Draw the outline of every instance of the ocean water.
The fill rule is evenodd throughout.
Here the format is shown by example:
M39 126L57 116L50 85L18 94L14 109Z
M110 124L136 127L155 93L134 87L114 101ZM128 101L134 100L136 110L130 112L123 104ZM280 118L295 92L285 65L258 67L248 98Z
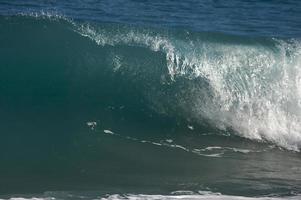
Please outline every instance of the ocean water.
M301 2L296 0L280 1L273 0L257 1L232 0L228 1L140 1L136 0L100 1L91 0L81 1L40 1L0 0L0 199L30 199L34 200L77 199L103 199L156 200L163 199L264 200L301 199Z

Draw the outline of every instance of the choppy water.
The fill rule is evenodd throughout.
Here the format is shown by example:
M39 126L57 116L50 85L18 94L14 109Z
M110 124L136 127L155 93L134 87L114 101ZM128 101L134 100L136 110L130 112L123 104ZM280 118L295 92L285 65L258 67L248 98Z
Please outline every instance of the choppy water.
M301 145L301 53L300 32L301 6L299 1L254 1L246 2L238 1L178 2L170 1L160 2L128 1L103 2L87 1L25 1L0 1L0 198L7 199L220 199L299 199L301 190L301 158L299 153Z

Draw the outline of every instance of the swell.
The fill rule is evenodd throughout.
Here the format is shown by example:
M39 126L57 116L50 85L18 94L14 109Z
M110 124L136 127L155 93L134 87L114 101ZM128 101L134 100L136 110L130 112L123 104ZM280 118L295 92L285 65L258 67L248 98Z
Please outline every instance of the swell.
M301 45L298 39L255 38L229 35L218 33L198 33L185 30L167 30L128 26L117 24L99 24L76 22L56 16L39 15L35 16L22 16L0 17L1 39L1 108L8 116L27 112L27 109L47 110L55 116L54 110L69 111L76 107L80 116L92 119L102 109L104 121L109 106L114 115L125 115L133 121L156 114L157 119L152 118L152 123L159 123L163 119L179 119L198 125L208 124L211 129L230 130L233 134L260 141L267 141L289 149L298 151L301 144L301 112L300 108L301 86ZM125 119L123 127L128 126ZM172 121L168 126L174 126Z

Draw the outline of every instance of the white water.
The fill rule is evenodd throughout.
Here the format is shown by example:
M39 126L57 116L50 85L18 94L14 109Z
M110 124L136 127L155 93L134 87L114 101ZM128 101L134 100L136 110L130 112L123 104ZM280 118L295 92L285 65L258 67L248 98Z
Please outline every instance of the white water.
M182 195L146 195L142 194L138 195L130 195L132 194L126 195L109 195L111 196L105 198L101 198L101 200L175 200L179 199L184 200L235 200L285 200L299 200L301 196L297 197L286 197L282 198L278 197L272 198L274 197L253 197L255 198L250 197L236 196L226 195L216 194L212 194L208 193L210 194L202 194Z
M67 193L65 197L60 195L57 199L56 197L30 197L32 198L14 197L8 199L10 200L50 200L65 199L70 199L74 198L76 199L111 200L175 200L179 199L184 200L237 200L300 200L301 196L297 196L275 197L247 197L243 196L225 195L218 193L213 193L209 191L200 191L196 193L189 191L177 191L172 193L169 195L159 195L137 194L113 194L102 196L94 196L94 197L90 195L86 196L82 193L80 196L72 194L68 194Z

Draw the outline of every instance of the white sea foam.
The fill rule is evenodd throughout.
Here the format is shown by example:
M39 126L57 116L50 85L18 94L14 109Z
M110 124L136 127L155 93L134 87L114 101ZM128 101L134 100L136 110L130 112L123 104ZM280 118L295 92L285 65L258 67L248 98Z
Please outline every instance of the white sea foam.
M112 195L110 195L107 197L99 198L102 200L175 200L179 199L188 200L236 200L298 200L301 198L300 196L284 197L246 197L242 196L224 195L218 193L214 193L206 192L208 193L200 194L196 194L176 195L150 195L140 194L134 195L136 194L120 195L116 194Z
M166 139L165 141L169 143L172 143L174 141L171 139Z
M168 139L162 140L159 142L148 140L143 140L133 137L128 136L124 136L120 134L115 133L109 130L104 130L103 132L107 134L114 135L125 139L130 140L137 142L149 144L159 146L178 149L191 153L193 153L201 156L212 157L218 157L216 158L222 157L230 153L244 153L242 154L254 153L264 151L264 150L258 151L260 150L254 150L246 149L231 147L211 146L203 148L198 149L198 148L191 149L191 148L180 145L175 143L172 139Z
M88 122L86 123L88 127L92 130L94 130L96 128L97 124L97 122L93 121L92 122Z
M230 153L243 153L241 154L255 153L260 152L265 150L258 151L260 150L241 149L243 148L228 147L213 146L207 147L199 149L196 148L191 151L199 155L210 157L221 157L226 155Z
M186 126L189 128L187 129L194 130L194 127L191 125Z
M110 130L104 130L104 133L109 134L110 134L114 135L115 133Z
M301 196L276 197L249 197L239 196L227 195L223 195L219 193L204 192L200 192L199 194L188 191L180 191L179 193L177 192L172 192L172 194L168 195L158 195L136 194L126 194L122 195L118 194L107 195L104 197L96 197L92 198L82 197L79 199L84 199L105 200L175 200L179 199L186 200L237 200L300 200ZM34 197L30 198L16 197L11 197L13 198L8 198L8 200L55 200L58 198L52 197L44 197L38 198ZM58 199L62 199L61 197Z
M53 10L51 11L46 11L43 10L39 11L34 11L36 12L29 11L21 12L16 15L23 16L27 17L25 16L33 17L38 19L42 19L59 20L63 20L67 21L72 24L75 24L72 20L61 13Z
M200 200L204 199L215 200L299 200L301 197L300 195L279 197L273 196L269 197L265 196L251 197L228 195L223 194L209 191L201 191L195 192L187 190L180 190L169 193L171 194L151 194L153 195L145 194L117 194L97 195L97 191L93 191L93 194L88 193L86 194L82 193L58 192L47 192L39 197L20 197L22 196L6 198L6 200L45 200L68 199L72 198L76 199L80 199L89 200L91 199L96 200L175 200L179 199L188 200ZM0 199L3 200L5 199Z

